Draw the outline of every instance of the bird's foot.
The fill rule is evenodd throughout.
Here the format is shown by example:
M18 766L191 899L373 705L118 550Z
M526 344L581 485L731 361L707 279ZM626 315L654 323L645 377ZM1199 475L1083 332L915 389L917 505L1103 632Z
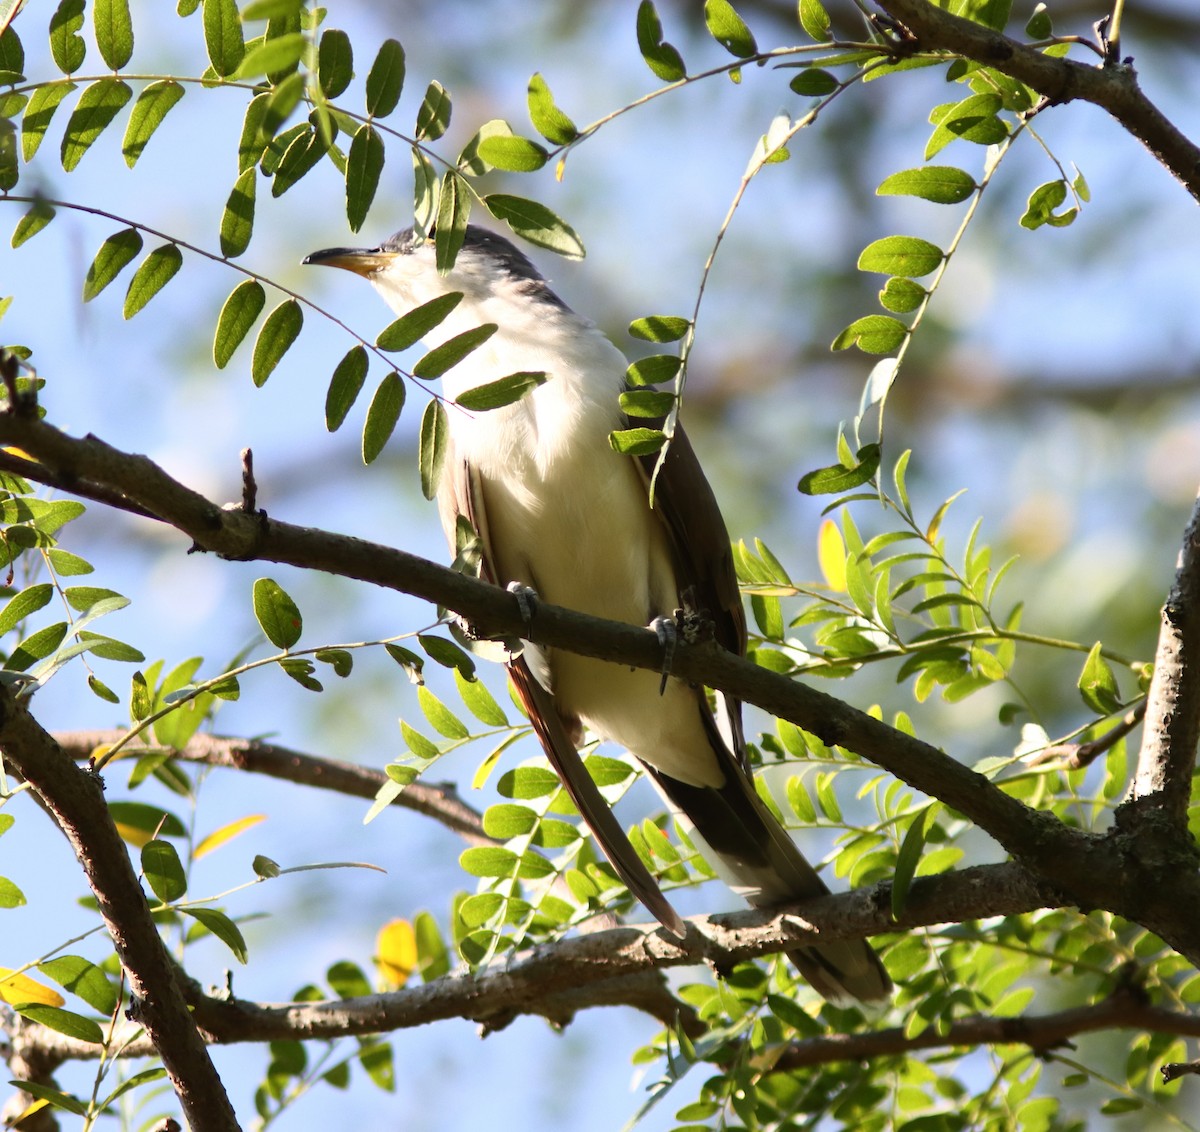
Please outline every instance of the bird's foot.
M516 598L521 615L527 629L531 626L539 598L536 590L519 582L513 581L506 586L506 590Z
M665 691L668 678L671 674L672 667L679 635L678 625L676 619L660 616L654 619L649 626L655 633L663 650L663 661L661 670L660 697Z

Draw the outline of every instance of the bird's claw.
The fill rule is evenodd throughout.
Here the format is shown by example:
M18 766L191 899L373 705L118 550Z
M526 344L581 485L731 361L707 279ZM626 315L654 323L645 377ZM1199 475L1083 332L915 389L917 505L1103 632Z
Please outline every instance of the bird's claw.
M666 684L671 672L679 635L677 622L672 618L659 616L652 621L650 627L655 633L663 650L663 661L661 671L660 696L665 692Z
M513 581L506 586L506 590L516 598L523 622L527 629L531 626L538 602L538 595L536 590L519 582Z

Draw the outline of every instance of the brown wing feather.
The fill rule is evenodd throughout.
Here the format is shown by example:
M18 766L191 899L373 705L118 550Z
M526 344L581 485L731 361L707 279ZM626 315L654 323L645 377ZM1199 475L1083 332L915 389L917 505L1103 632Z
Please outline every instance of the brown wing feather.
M642 861L585 766L561 716L551 692L540 684L522 656L506 666L549 762L615 870L633 894L664 927L679 939L685 937L685 926ZM497 585L483 492L476 476L465 462L455 458L452 448L448 454L438 498L439 512L453 553L457 518L461 514L470 521L482 543L482 576Z

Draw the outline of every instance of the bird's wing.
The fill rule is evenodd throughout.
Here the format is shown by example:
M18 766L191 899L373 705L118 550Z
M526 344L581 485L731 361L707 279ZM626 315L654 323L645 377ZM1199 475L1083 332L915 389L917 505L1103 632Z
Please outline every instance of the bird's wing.
M676 568L680 598L711 624L714 638L722 647L738 656L745 656L747 641L746 620L732 557L729 534L710 485L682 426L677 425L654 484L653 506L666 530ZM740 700L724 695L725 714L731 734L727 738L739 762L747 772ZM649 490L659 454L655 453L636 458Z
M683 921L665 897L585 767L551 693L536 678L524 655L509 662L508 671L545 753L562 784L615 870L635 897L671 933L681 939L687 934ZM439 512L453 552L455 545L458 516L466 516L480 539L482 550L481 576L497 585L505 582L496 576L482 485L465 460L455 458L452 448L447 459L438 498Z
M693 786L648 767L653 780L672 806L683 814L714 857L727 882L754 906L765 907L824 895L828 888L757 794L746 756L739 700L723 697L731 734L723 742L701 689L696 692L706 725L711 750L726 777L723 786ZM653 504L666 530L672 548L681 599L691 602L699 615L711 621L715 639L735 655L745 655L747 631L727 530L711 489L682 427L677 427L654 484ZM806 980L825 997L833 1002L882 1000L890 994L891 982L875 952L865 940L850 940L790 949L787 954ZM657 461L657 453L639 458L648 486Z

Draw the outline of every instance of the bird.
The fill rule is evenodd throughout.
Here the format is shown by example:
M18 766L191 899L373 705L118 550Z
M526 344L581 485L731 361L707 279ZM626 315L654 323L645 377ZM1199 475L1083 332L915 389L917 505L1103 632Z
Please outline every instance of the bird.
M423 341L431 349L468 330L494 323L492 335L442 376L449 444L437 497L441 520L453 552L464 517L479 538L482 577L578 612L636 625L668 625L681 608L702 619L719 645L741 656L746 653L747 633L728 532L716 500L682 425L676 427L650 492L656 456L630 456L614 449L609 434L630 426L619 406L629 362L601 330L562 301L527 256L505 237L471 223L449 271L438 271L433 233L406 228L374 248L329 248L309 254L303 263L342 268L367 279L397 315L453 293L462 297ZM824 895L830 891L756 792L747 755L739 700L719 695L715 712L704 690L684 680L528 643L509 663L510 676L548 759L619 876L666 929L682 939L685 926L634 849L577 753L588 732L622 746L638 760L716 873L753 907L768 908ZM807 982L831 1003L878 1002L890 996L891 980L868 942L852 940L795 946L786 953ZM514 403L488 411L469 411L454 404L467 390L521 372L544 374L544 381Z

